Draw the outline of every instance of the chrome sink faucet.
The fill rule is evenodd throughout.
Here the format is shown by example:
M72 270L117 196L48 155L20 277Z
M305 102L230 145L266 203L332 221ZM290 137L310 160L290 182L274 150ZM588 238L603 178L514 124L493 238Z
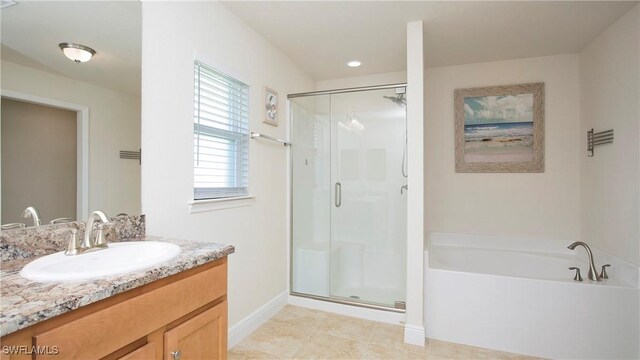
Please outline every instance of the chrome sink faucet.
M37 227L41 225L41 220L39 212L36 207L30 206L25 209L23 213L23 217L26 218L31 217L33 218L34 226Z
M587 252L589 260L589 267L588 278L595 281L601 281L601 279L600 275L596 271L592 252L588 245L586 243L579 241L577 241L568 246L568 249L573 250L578 246L582 246Z
M79 247L86 249L95 248L106 248L107 246L105 238L103 225L111 221L109 218L104 212L100 211L93 211L89 216L85 228L84 238ZM97 227L96 239L94 243L92 235L93 233L93 228L96 221L100 221L103 223Z

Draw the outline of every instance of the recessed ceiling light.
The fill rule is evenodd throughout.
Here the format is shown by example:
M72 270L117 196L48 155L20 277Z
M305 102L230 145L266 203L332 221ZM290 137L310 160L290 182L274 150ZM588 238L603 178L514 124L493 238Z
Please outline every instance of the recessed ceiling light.
M59 46L62 51L66 57L75 62L80 63L89 61L96 52L91 48L83 45L72 43L60 43Z
M348 62L347 61L347 66L348 66L353 68L358 67L362 65L362 62L357 60L353 60Z

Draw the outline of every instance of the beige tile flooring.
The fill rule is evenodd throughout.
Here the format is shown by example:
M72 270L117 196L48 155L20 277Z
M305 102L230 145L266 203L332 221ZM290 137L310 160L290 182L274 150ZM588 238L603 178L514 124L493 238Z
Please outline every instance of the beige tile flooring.
M399 325L391 325L288 305L285 308L240 343L229 350L228 356L229 360L260 359L526 359L524 356L428 339L425 348L403 344L403 328Z

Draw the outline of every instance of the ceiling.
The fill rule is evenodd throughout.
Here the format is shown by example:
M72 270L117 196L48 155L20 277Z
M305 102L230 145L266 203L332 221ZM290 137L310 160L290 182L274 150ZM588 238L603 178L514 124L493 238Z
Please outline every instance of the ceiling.
M430 67L578 52L595 37L634 6L638 2L590 1L583 2L503 1L492 2L422 1L224 1L225 6L294 60L304 70L318 80L322 80L404 70L406 66L406 22L423 20L425 31L425 64ZM116 90L134 94L140 94L141 54L141 3L137 1L20 1L17 5L1 10L1 53L2 59ZM98 52L89 63L75 64L63 56L57 44L68 41L90 46ZM363 60L361 68L349 68L344 64L351 59Z
M1 27L2 59L111 89L134 94L140 94L141 68L141 5L139 1L20 1L15 5L1 10ZM96 50L96 54L92 60L86 63L76 64L65 57L57 45L62 42L73 42L88 46Z
M592 1L579 2L513 1L480 2L476 1L352 1L348 2L306 1L298 2L276 1L223 1L225 6L266 38L317 80L322 80L404 70L406 69L406 22L424 20L425 66L432 67L561 54L578 52L605 29L633 7L638 2ZM349 68L344 64L351 59L362 60L363 66L355 69Z

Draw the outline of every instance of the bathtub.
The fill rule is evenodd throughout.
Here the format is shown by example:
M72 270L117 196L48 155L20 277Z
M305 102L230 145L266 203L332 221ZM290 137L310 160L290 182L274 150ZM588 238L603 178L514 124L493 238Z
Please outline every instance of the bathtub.
M590 281L587 276L588 268L586 253L581 247L573 251L566 248L570 242L525 238L512 238L489 236L431 233L425 259L425 324L427 337L447 341L548 358L597 359L638 359L640 355L639 345L640 339L640 291L638 287L638 267L606 254L592 247L597 268L606 263L613 265L608 270L610 278L601 282ZM584 282L574 282L570 265L581 268Z

